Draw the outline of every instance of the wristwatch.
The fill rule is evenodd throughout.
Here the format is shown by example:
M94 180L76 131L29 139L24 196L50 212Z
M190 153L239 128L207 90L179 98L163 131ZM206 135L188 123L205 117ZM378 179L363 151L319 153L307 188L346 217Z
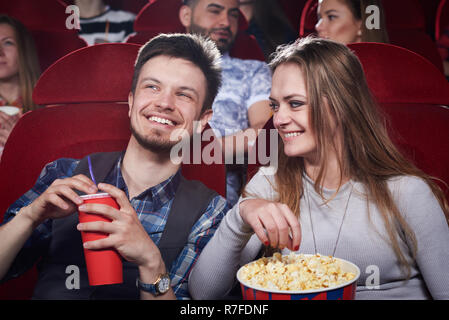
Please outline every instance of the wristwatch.
M148 284L141 281L140 282L139 276L136 280L136 286L141 290L152 294L155 296L157 296L165 293L170 289L170 285L171 281L168 273L164 273L166 274L160 274L157 280L152 284Z

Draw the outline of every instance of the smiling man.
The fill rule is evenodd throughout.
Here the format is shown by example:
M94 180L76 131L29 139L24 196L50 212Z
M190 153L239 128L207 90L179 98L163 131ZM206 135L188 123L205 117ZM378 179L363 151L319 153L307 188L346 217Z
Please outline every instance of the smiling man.
M178 142L169 140L171 133L177 128L193 134L193 121L199 121L204 127L210 114L210 108L220 85L219 53L213 42L194 35L176 34L158 36L142 47L136 61L132 87L129 97L129 113L132 135L124 153L104 153L92 155L93 167L107 173L97 186L80 169L87 160L61 159L46 165L34 187L14 203L5 214L5 224L0 227L0 255L0 277L4 280L22 273L41 257L38 281L33 298L46 299L176 299L189 298L187 287L188 274L195 260L216 229L228 208L225 199L198 182L187 181L182 177L180 166L170 161L170 147ZM84 243L84 248L93 250L114 248L124 260L124 284L88 287L80 231L95 231L109 234L108 238ZM83 204L76 191L92 194L99 190L108 193L119 203L119 209L97 204ZM78 224L77 209L111 218L112 223L95 222ZM66 288L67 266L77 266L80 271L80 289Z
M248 150L250 145L254 142L257 135L255 131L262 128L271 115L268 98L271 86L271 73L265 62L253 60L245 60L229 56L238 32L239 10L239 0L184 0L184 5L180 7L179 16L180 20L187 32L199 34L206 36L215 42L222 55L223 84L212 106L213 116L209 123L217 136L222 138L224 146L225 155L232 154L242 157ZM246 168L240 165L227 165L227 200L230 205L234 205L238 200L240 189L245 182ZM227 158L227 164L233 160Z

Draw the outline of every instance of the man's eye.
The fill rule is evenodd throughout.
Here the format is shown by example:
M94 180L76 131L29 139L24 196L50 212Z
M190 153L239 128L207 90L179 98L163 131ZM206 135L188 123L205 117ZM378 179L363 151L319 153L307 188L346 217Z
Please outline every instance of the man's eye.
M181 92L177 94L179 95L178 96L184 97L190 100L192 100L192 97L188 94Z

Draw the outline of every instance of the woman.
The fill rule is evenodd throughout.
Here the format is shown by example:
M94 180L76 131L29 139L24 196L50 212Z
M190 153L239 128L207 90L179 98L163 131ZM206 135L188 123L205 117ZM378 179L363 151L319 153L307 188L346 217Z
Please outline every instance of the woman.
M255 259L265 244L279 249L285 254L294 251L301 253L318 253L335 256L354 262L361 270L356 297L360 299L406 299L449 298L449 278L446 273L449 260L449 207L443 193L429 177L406 160L398 151L390 140L371 95L359 60L345 45L330 40L306 38L278 49L270 65L273 72L271 95L274 125L280 136L279 166L275 176L265 175L262 168L248 184L237 205L227 213L216 233L202 253L190 276L189 286L193 299L213 299L223 297L232 286L238 267Z
M33 39L24 26L17 20L1 13L0 18L0 106L8 105L18 107L21 111L18 115L10 116L0 111L0 156L7 139L14 126L22 114L28 111L33 110L37 107L32 100L32 92L40 73L39 63Z
M315 27L319 37L336 41L344 44L360 42L373 42L388 43L388 35L385 23L384 11L380 0L320 0L317 11L318 17L318 22ZM367 8L369 9L367 14Z

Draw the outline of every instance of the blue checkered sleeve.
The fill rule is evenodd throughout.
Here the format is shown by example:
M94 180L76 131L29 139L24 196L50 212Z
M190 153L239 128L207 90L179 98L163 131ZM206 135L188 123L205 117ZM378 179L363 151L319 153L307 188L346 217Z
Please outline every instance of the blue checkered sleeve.
M46 190L56 179L63 179L71 176L79 161L74 159L62 158L48 164L43 169L37 181L33 187L10 206L5 213L3 224L7 223L17 215L21 208L28 206ZM3 281L19 276L32 267L37 260L45 250L51 235L51 221L47 220L37 227L26 242L14 261L8 272L2 280Z
M188 276L199 255L207 243L212 237L221 221L229 209L229 207L225 199L220 196L216 196L210 203L206 211L194 225L188 238L188 242L180 254L171 267L170 274L172 281L172 287L177 298L180 299L190 299L190 295L188 291Z

